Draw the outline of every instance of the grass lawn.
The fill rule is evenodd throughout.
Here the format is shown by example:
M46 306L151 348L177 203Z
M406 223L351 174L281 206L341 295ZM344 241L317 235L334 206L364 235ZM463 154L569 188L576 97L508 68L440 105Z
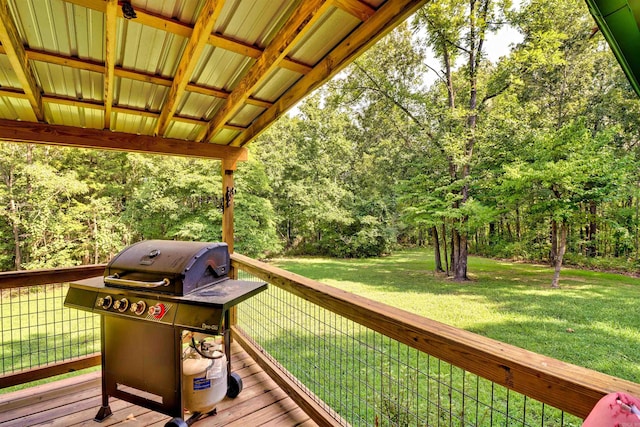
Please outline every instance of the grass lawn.
M524 264L473 257L469 257L468 270L471 281L459 283L433 273L433 253L425 248L398 252L388 257L372 259L355 259L343 260L316 258L276 259L273 263L282 268L345 290L451 325L561 360L636 382L640 382L640 311L636 306L640 300L640 280L622 275L565 268L561 274L561 289L551 289L552 268L542 265Z

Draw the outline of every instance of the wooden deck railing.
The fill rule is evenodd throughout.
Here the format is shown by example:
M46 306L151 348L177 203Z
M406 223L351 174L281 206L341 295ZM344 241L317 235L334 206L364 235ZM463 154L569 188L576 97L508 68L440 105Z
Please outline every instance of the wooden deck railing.
M433 357L513 391L580 418L586 417L597 401L608 392L621 391L640 396L640 385L524 350L510 345L459 329L350 293L323 284L238 254L232 254L232 265L235 270L267 282L273 287L302 300L347 319L360 327L369 329L409 348ZM4 290L19 287L34 286L72 281L103 274L104 265L48 270L0 273L0 289ZM99 355L93 354L80 359L0 377L0 388L99 364ZM252 353L272 376L278 376L278 362L265 356L265 350L242 333L243 312L239 311L239 324L233 331L244 346L251 348ZM278 381L289 393L299 393L298 404L309 411L326 411L307 395L304 379L294 380L283 374ZM323 325L321 334L335 326ZM328 372L327 377L341 374L338 372ZM270 327L278 330L277 319ZM336 420L342 416L334 413ZM346 357L358 357L347 354Z
M49 269L5 272L0 272L0 292L14 289L31 288L39 286L64 283L96 276L104 273L105 264ZM55 363L50 363L30 369L4 374L0 373L0 388L4 388L87 368L102 363L99 352ZM6 313L7 319L10 314ZM10 308L6 307L5 312Z
M103 275L106 264L95 264L89 265L49 269L0 272L0 289L4 289L33 286L68 282Z
M584 419L599 399L609 392L621 391L640 396L640 385L541 355L466 331L443 324L318 282L235 253L232 257L233 266L316 305L340 315L418 351L434 356L441 360L526 396Z

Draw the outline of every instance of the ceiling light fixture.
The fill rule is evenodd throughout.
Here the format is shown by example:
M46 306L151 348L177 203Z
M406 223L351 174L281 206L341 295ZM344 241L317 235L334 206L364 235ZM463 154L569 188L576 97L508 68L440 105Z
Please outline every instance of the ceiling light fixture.
M123 15L125 19L135 19L137 16L133 8L133 7L129 1L123 1L122 4L122 9Z

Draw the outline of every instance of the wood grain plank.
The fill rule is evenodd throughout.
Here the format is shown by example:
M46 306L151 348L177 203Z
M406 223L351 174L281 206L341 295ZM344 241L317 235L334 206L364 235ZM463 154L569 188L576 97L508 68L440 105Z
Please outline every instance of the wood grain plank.
M292 426L298 426L304 423L309 423L306 425L317 425L314 421L310 419L308 415L299 407L295 407L294 409L268 421L261 424L261 427L269 427Z
M201 427L210 427L225 426L235 421L242 420L249 414L251 414L287 397L286 393L281 389L277 388L241 401L235 404L224 407L218 406L217 415L200 421ZM251 425L250 422L244 425Z
M260 409L253 412L247 416L242 417L241 419L226 423L225 425L229 427L242 427L250 425L261 426L272 421L276 418L281 418L281 422L280 426L290 426L295 424L287 417L280 417L289 413L298 407L292 399L288 397L272 403Z
M116 53L117 37L116 30L117 28L118 0L107 0L105 14L105 52L104 87L104 105L105 109L104 118L104 128L110 129L111 125L111 117L114 94L115 78L115 69Z
M99 425L93 420L97 413L101 405L101 397L95 398L95 405L79 410L75 408L74 404L67 405L68 411L63 415L49 420L45 420L33 426L52 427L68 427L77 425ZM150 410L139 407L123 400L114 399L109 405L114 415L99 424L100 427L104 427L120 423L130 414L140 415Z
M58 419L66 415L71 411L81 411L92 408L96 409L100 407L101 397L99 388L84 391L80 393L70 394L65 394L56 399L46 401L34 407L25 407L10 411L6 414L2 414L3 418L2 423L3 427L16 427L29 426Z
M163 427L171 417L112 397L109 404L114 414L99 424L93 421L101 403L100 372L95 372L76 377L6 394L0 396L0 418L3 426L11 427L29 425L45 427L91 426L150 426ZM224 398L217 406L219 411L227 415L211 417L198 422L197 426L222 425L231 420L239 425L258 425L268 421L273 424L274 420L282 420L282 425L295 425L306 420L287 396L238 343L233 341L231 359L233 372L239 373L243 379L244 389L236 399ZM5 411L9 407L2 404L11 404L11 410ZM296 420L289 424L290 419Z
M211 140L235 114L239 111L255 89L263 82L273 69L279 65L296 43L307 33L330 6L327 0L310 0L302 2L273 40L262 53L255 63L247 73L232 91L222 108L218 110L209 124L196 139L207 142Z
M69 126L42 124L0 119L0 140L16 142L22 142L82 148L86 148L154 154L173 155L224 160L231 162L244 161L248 159L248 152L244 149L213 144L203 144L192 141L132 134L98 129L80 128Z
M203 50L212 31L214 25L222 9L225 0L207 0L200 11L195 25L188 43L184 50L174 77L173 82L157 123L155 133L157 135L164 135L168 127L170 121L175 112L177 105L183 94Z
M0 289L28 286L62 283L103 275L106 264L95 264L93 265L66 267L47 269L27 270L4 272L0 272Z
M45 401L57 398L63 393L74 393L83 391L87 389L94 389L100 386L101 372L92 372L85 374L79 375L52 382L31 387L9 393L0 394L0 414L25 406L32 406Z
M316 65L281 96L274 104L251 124L246 131L237 136L229 145L236 146L244 146L264 131L274 121L300 101L304 96L323 84L335 75L357 56L376 42L426 2L426 0L398 0L400 1L387 2L362 24L357 28Z
M97 353L70 360L60 362L33 369L10 374L0 377L0 388L8 387L26 383L58 375L65 374L96 366L101 363L101 356Z
M37 120L40 121L45 121L43 103L40 89L28 59L17 28L10 12L7 0L0 0L0 41L8 58L9 62L21 85L28 99Z

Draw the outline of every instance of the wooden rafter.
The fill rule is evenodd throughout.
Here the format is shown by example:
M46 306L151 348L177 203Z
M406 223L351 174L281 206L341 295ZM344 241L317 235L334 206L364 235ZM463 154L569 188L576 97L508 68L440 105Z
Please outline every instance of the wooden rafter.
M365 3L358 0L334 0L334 5L347 12L354 16L363 22L367 20L375 13L375 9L369 5Z
M212 31L215 23L222 9L225 0L207 0L201 10L190 39L183 53L179 64L170 90L161 115L156 125L155 134L162 135L166 132L170 121L176 110L178 103L184 92L189 80Z
M183 23L160 16L144 10L140 10L136 9L137 16L136 21L143 25L169 32L190 39L193 28L187 24ZM262 53L262 49L246 43L216 34L211 34L208 39L208 43L216 47L236 53L245 56L253 58L258 58ZM282 66L290 70L303 74L311 70L311 66L286 58L283 62Z
M136 21L140 24L181 36L190 39L193 28L189 25L142 9L136 8ZM208 42L212 45L238 54L256 59L262 54L263 50L253 45L216 34L211 34ZM364 16L370 15L374 9L358 0L336 0L336 6L342 8L360 19ZM285 58L281 64L282 67L301 74L305 74L311 70L311 66L289 58ZM104 0L65 0L66 2L71 3L87 8L104 12L105 10ZM122 16L121 10L118 16Z
M236 53L256 59L260 57L263 54L263 50L254 46L232 40L216 34L212 34L209 39L209 43L214 46ZM281 64L282 67L301 74L305 74L310 71L312 67L306 64L285 57Z
M40 88L39 87L30 65L17 29L11 15L7 0L0 0L0 41L4 47L4 51L27 97L34 113L35 117L38 121L44 121L44 111Z
M230 145L235 146L243 146L264 131L268 125L293 106L306 94L318 87L332 77L348 64L351 60L394 28L396 23L405 19L427 1L425 0L400 0L386 3L372 16L345 39L329 54L315 66L313 70L304 76L284 94L274 104L259 117L243 132L234 139Z
M115 63L116 59L117 29L118 0L108 0L106 5L105 18L106 23L105 38L105 59L104 82L104 103L105 107L104 122L104 128L110 129L115 79Z
M190 25L173 20L142 10L136 10L137 16L136 21L143 25L169 32L190 39L193 29ZM208 39L208 43L216 47L245 56L257 59L262 53L262 49L252 45L217 34L211 34ZM309 71L312 68L308 65L286 58L283 62L282 66L290 70L303 74Z
M93 61L30 49L25 49L26 54L28 59L53 64L94 72L102 74L105 70L105 64ZM168 87L172 85L173 80L170 78L128 69L122 67L116 66L114 70L114 76ZM224 99L228 97L230 92L220 89L189 83L185 91L198 93L214 97ZM246 102L251 105L257 106L265 109L271 107L272 102L250 97ZM2 45L0 45L0 54L6 54Z
M176 67L175 77L117 66L118 24L124 18L118 0L62 0L68 3L104 13L104 61L73 56L29 48L18 34L22 27L12 22L11 0L0 0L2 29L5 33L0 45L0 54L6 55L21 80L12 87L0 87L0 96L28 101L33 106L21 120L42 121L53 104L95 111L92 117L98 117L103 111L105 129L111 129L114 112L150 118L155 125L153 132L161 137L165 136L172 122L186 123L201 131L197 136L198 141L211 141L224 128L237 135L230 145L243 146L260 133L278 117L312 90L334 75L357 55L397 23L396 15L408 17L407 7L428 1L386 0L377 9L363 0L308 0L297 2L294 10L266 48L251 43L252 33L235 30L236 20L228 30L223 24L219 33L213 31L224 0L201 0L195 25L136 7L135 24L177 35L184 43L180 56L168 58ZM252 65L249 69L238 70L232 79L218 87L191 82L193 71L201 59L201 55L207 45L244 56ZM79 76L85 79L104 78L103 95L85 97L71 95L73 88L60 88L56 81L51 93L44 93L39 89L37 71L48 71L43 62L84 71ZM334 19L347 23L355 29L337 46L321 46L330 53L312 66L289 56L307 36L314 43L318 43L314 28L323 28L334 23ZM113 85L119 78L147 83L155 95L165 93L161 110L114 104L117 94ZM184 92L198 93L210 98L204 101L214 118L181 115L178 108L184 100ZM295 72L279 75L272 83L295 84L287 88L266 87L269 99L255 98L256 90L272 77L278 68ZM252 109L248 127L237 116L247 104L263 110ZM55 109L57 120L64 120L75 110ZM68 75L69 70L51 68L51 73ZM235 3L225 8L234 20ZM356 23L343 12L357 18L362 24ZM302 48L300 57L309 53ZM244 6L238 10L249 11ZM87 70L93 75L84 75ZM342 11L334 14L336 8Z
M155 154L174 155L214 159L220 159L232 164L238 161L243 161L247 159L247 149L214 144L205 144L177 139L165 138L95 129L84 129L70 126L52 125L41 123L32 123L0 119L0 140L12 142L23 142L81 148L86 148Z
M331 3L325 0L309 0L301 3L299 8L297 9L278 33L253 66L231 93L223 106L215 115L207 127L200 134L196 140L210 141L242 107L253 91L259 84L263 82L273 69L280 64L290 50L307 32L324 13Z
M43 95L43 102L46 104L54 104L70 106L81 108L105 111L105 106L101 101L79 100L75 98L60 96ZM148 117L157 120L162 112L130 107L112 106L112 112ZM190 117L174 115L173 120L177 122L187 123L196 126L206 126L208 122L207 120ZM12 90L6 90L0 89L0 96L10 96L16 98L22 98L27 99L25 94ZM228 125L224 128L235 131L243 131L247 128L239 126Z

